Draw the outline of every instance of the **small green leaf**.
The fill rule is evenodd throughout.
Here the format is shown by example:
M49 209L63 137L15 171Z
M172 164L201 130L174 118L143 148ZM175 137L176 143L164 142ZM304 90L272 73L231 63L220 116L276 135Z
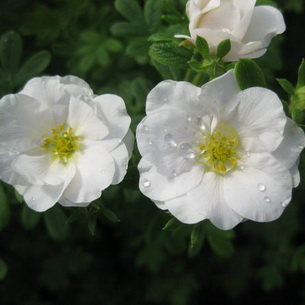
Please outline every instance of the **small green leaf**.
M168 66L180 69L188 69L188 65L187 63L190 59L193 53L186 48L178 45L179 44L169 42L165 42L163 43L153 43L149 50L149 54L151 58L160 63Z
M293 108L292 111L292 119L297 123L302 123L305 117L305 115L303 111L296 108Z
M144 16L147 24L151 33L155 32L157 30L161 23L161 5L160 0L148 0L146 2L145 0L144 12Z
M204 69L202 65L202 63L201 63L196 60L192 60L188 62L189 65L191 69L195 71L195 72L199 72L199 73L203 71Z
M165 33L154 33L156 34L152 34L148 39L149 42L163 42L172 41L173 39L173 35L172 35Z
M97 54L97 60L99 64L103 67L107 67L108 66L110 62L110 58L109 55L107 51L103 45L102 45L98 47Z
M20 62L22 51L22 41L20 35L12 31L10 31L1 36L0 43L0 60L3 67L7 72L12 73L14 74L17 70Z
M88 220L88 228L91 234L94 235L95 233L96 226L97 222L97 214L93 214L92 216L91 214Z
M235 75L240 88L242 90L252 87L258 86L261 87L266 87L266 84L264 74L260 67L259 67L257 63L250 59L240 59L237 63L235 67Z
M294 86L286 79L278 79L280 78L276 79L284 91L285 91L290 95L294 95L294 90L295 92Z
M300 66L298 70L298 75L297 88L304 86L305 86L305 61L303 58Z
M68 235L69 231L69 228L67 224L67 220L65 215L61 208L57 205L55 205L55 206L48 210L43 214L46 227L47 230L51 238L55 239L53 240L61 241L65 240Z
M0 280L2 280L6 277L8 270L7 264L3 261L4 260L0 258Z
M51 56L49 52L47 51L40 51L32 56L23 64L18 72L17 71L16 78L16 84L19 85L23 84L23 83L29 79L38 75L44 71L49 64L51 60Z
M32 210L25 204L24 204L21 211L21 222L24 228L28 230L31 230L35 228L38 224L41 217L41 214Z
M209 55L209 47L208 43L203 37L197 36L196 41L196 47L198 52L204 57L208 57Z
M205 238L205 233L204 228L206 227L202 224L194 226L193 230L191 231L190 240L188 251L189 256L192 257L193 257L199 253L200 251Z
M234 253L234 248L231 240L230 239L234 236L234 232L232 231L223 231L218 229L212 225L208 225L206 228L207 236L208 241L213 251L218 255L224 257L231 257Z
M93 54L88 54L82 58L79 63L79 68L82 72L86 72L90 70L92 66L96 63L96 56Z
M113 211L109 209L104 206L101 209L102 214L110 221L113 222L120 222L120 220L117 216Z
M217 48L217 56L218 58L222 58L224 57L230 52L231 48L231 43L230 39L226 39L221 42L220 43Z
M111 32L114 36L125 37L129 37L142 36L147 35L148 32L146 28L137 24L133 24L128 22L116 22L111 28Z
M9 202L7 198L7 196L1 182L0 183L0 231L1 231L8 225L10 218L10 209Z
M122 50L123 48L123 46L121 42L116 39L108 38L110 39L107 39L105 43L105 47L108 51L113 52L118 52Z
M117 11L132 23L143 25L145 21L143 17L143 12L137 0L116 0L115 3L115 7Z
M296 89L295 94L293 95L291 100L293 107L299 110L305 110L305 86L304 86Z
M180 222L175 218L174 217L170 219L165 225L162 229L162 230L169 231L173 231L177 229L177 228L181 226L181 222Z

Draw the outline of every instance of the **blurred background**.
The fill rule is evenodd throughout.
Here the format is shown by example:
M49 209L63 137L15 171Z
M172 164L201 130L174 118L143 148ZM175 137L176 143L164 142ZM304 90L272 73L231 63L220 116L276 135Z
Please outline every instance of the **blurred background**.
M120 186L112 186L104 192L102 197L86 209L64 208L57 206L42 214L30 211L11 187L0 183L0 305L28 305L97 304L110 305L133 304L161 305L244 304L305 304L305 213L304 196L305 178L294 192L294 199L280 218L272 223L255 223L248 221L227 232L219 231L207 222L202 227L204 234L195 246L190 243L191 226L174 223L166 230L162 230L171 216L161 211L138 191L138 176L136 166L140 156L135 149L126 178ZM126 0L130 8L130 13L123 12L114 0L2 0L0 8L0 53L5 49L10 51L0 62L0 96L19 91L30 78L42 75L76 75L88 82L96 94L114 93L123 97L132 120L132 131L144 115L146 95L162 78L149 59L150 35L160 32L170 35L187 32L187 19L185 15L186 0ZM257 60L265 72L268 86L279 94L285 101L288 97L274 79L286 78L295 84L297 77L297 70L305 54L304 31L305 25L304 4L302 0L256 1L276 6L284 13L287 29L284 34L274 39L266 55ZM182 72L176 70L175 76L178 80Z

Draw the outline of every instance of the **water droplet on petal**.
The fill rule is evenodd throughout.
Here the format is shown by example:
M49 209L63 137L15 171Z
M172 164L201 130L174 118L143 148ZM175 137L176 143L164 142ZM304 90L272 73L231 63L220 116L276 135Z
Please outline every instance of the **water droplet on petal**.
M286 202L282 202L281 205L284 209L288 204Z
M142 181L142 185L147 188L150 187L151 184L149 180L147 179L143 179Z
M142 129L144 132L148 132L149 131L149 127L145 125L144 126L143 124Z
M250 157L250 152L248 150L246 153L247 157Z
M164 137L165 143L166 141L168 145L175 147L177 147L177 143L176 142L171 134L166 134Z
M267 196L265 196L264 199L266 203L271 203L271 199Z
M299 147L300 150L303 150L304 148L303 144L302 146L301 144Z
M34 198L33 196L30 200L31 202L35 202L36 200L35 196Z
M259 191L264 192L266 190L266 186L264 184L260 183L257 185Z
M194 160L196 158L196 154L192 151L188 153L185 157L190 160Z
M122 141L122 139L118 139L118 143L121 143Z
M238 167L242 170L246 169L245 168L245 166L241 165Z
M175 171L172 172L172 173L175 178L177 176L177 172Z
M192 121L192 117L189 115L187 115L186 118L188 122L191 122Z
M147 143L148 145L152 145L154 143L149 139L147 139Z

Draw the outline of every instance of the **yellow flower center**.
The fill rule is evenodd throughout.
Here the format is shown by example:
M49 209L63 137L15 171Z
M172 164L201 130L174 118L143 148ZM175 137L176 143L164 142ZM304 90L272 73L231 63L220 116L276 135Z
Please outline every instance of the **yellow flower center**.
M206 137L204 142L199 146L199 162L205 165L208 171L213 171L221 175L225 174L229 171L236 167L240 158L236 151L239 146L239 139L235 129L223 123L223 124L218 125L217 129L210 135Z
M72 127L66 127L63 123L56 128L52 129L50 137L45 138L42 147L43 148L51 152L52 157L58 158L65 164L67 164L69 160L74 154L76 152L81 150L80 137L74 135Z

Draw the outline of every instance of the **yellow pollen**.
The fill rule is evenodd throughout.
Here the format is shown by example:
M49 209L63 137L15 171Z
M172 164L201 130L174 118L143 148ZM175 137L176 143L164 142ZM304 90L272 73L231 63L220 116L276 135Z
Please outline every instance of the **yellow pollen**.
M239 139L235 129L223 123L218 125L217 129L209 136L205 138L205 142L199 145L200 155L198 162L204 165L208 171L213 171L218 174L223 175L237 166L238 162L240 158L236 151L239 146Z
M69 160L74 154L76 152L81 150L80 137L74 135L73 129L70 127L66 127L63 123L57 127L51 130L51 134L50 137L45 138L42 147L50 152L52 157L58 158L65 164L67 164Z

